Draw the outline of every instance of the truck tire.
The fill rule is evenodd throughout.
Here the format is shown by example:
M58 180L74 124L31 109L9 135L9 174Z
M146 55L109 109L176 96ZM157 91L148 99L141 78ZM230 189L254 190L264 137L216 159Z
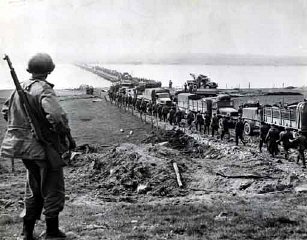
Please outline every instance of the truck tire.
M253 129L250 123L249 122L245 122L244 125L244 134L247 135L252 136L253 134Z

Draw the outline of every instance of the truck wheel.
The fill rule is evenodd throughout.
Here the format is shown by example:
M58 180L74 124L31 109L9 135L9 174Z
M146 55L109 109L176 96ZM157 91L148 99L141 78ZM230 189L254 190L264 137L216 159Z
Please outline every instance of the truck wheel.
M244 131L245 135L249 135L249 136L253 135L253 130L251 124L249 122L245 122L244 127Z

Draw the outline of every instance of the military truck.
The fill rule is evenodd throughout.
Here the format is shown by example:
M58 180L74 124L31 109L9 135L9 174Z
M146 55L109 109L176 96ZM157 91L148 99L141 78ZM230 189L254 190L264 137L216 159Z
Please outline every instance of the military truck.
M254 106L243 107L242 112L242 118L244 121L244 133L248 135L252 135L260 130L261 121L268 125L273 124L282 130L286 127L296 130L302 130L305 135L307 134L307 102L302 102L292 105L287 106L287 107L267 106L256 105Z
M165 105L170 106L172 105L172 101L170 97L170 93L169 89L161 88L145 88L143 95L144 98L152 102L153 103Z
M229 116L231 120L231 126L235 126L234 125L238 117L238 111L234 107L234 103L229 95L219 95L216 97L210 97L202 98L199 94L185 93L179 93L178 96L178 100L177 105L181 110L188 111L198 112L199 111L203 114L208 113L211 117L215 112L219 118L221 126L222 118Z

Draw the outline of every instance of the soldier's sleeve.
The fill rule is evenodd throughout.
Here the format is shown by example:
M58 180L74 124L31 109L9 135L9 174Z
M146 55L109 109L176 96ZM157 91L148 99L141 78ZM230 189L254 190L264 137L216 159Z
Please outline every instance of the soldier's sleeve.
M6 121L8 121L8 117L9 103L10 99L7 99L3 105L2 110L1 111L3 116Z
M13 91L10 96L5 102L2 107L2 108L1 112L5 120L8 121L8 118L9 106L12 99L14 97L15 91Z
M45 88L41 95L41 105L46 115L47 119L56 131L60 131L65 132L69 129L67 116L65 112L61 106L60 105L56 97L56 95L53 89L51 88Z
M270 130L269 130L266 136L265 141L268 141L270 137Z
M283 132L281 132L280 131L279 136L278 142L282 142L283 140L283 136L284 138Z

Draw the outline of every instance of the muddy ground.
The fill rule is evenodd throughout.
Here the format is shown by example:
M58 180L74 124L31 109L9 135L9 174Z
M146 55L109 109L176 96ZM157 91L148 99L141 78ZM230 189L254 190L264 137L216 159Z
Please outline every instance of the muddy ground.
M306 223L307 203L306 193L307 189L306 172L295 163L296 153L293 149L289 160L284 160L282 155L272 159L266 152L258 153L256 138L248 138L248 146L237 146L231 141L225 141L191 132L184 129L174 128L164 123L155 123L149 116L146 123L140 120L137 113L117 107L101 99L70 91L60 93L61 103L68 114L73 135L78 143L77 153L65 169L66 191L66 206L60 217L61 228L68 233L68 239L307 239ZM21 221L19 214L23 208L25 171L20 161L15 160L15 172L11 173L11 163L9 159L2 159L0 169L0 239L16 239L20 232ZM44 230L44 217L35 228L36 235L40 235ZM178 166L182 186L179 187L174 165ZM2 139L5 129L5 122L0 119L0 133ZM151 124L160 126L160 131Z

